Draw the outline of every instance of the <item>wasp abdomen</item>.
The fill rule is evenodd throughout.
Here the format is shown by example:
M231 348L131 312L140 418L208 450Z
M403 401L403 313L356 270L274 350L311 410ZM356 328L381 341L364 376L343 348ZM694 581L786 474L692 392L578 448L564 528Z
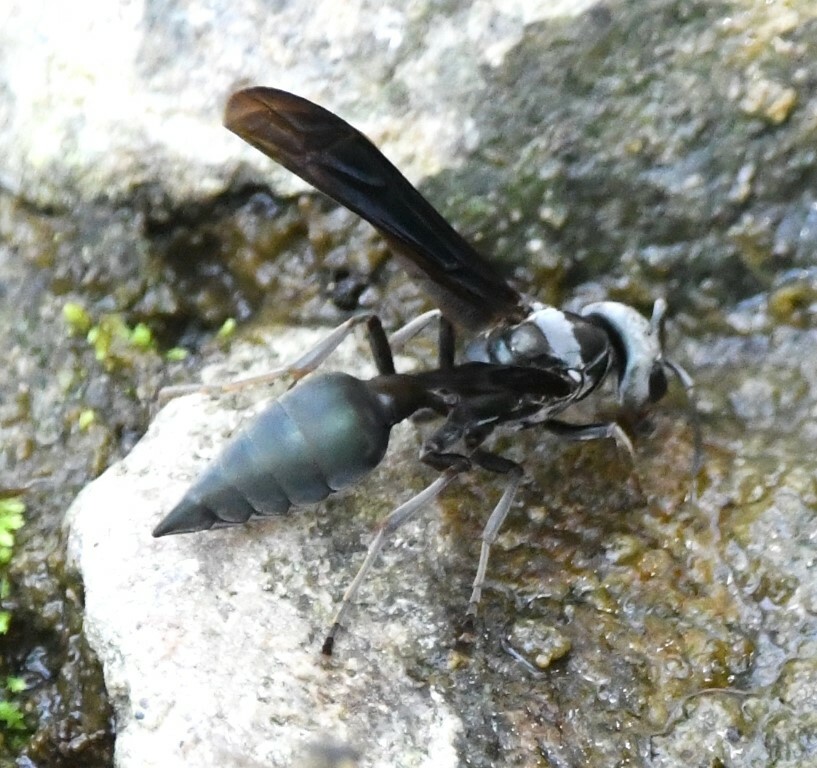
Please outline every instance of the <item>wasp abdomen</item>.
M328 373L308 379L271 404L229 443L221 454L204 470L179 503L153 530L154 536L203 530L246 522L251 516L285 514L291 506L314 503L355 482L379 464L385 454L393 421L387 407L368 383L344 373Z

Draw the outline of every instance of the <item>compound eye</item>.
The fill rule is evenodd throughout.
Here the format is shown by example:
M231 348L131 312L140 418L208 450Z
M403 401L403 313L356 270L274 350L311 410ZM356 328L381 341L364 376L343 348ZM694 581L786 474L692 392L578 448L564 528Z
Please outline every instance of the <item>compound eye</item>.
M666 393L668 386L666 375L662 364L655 362L650 373L648 385L648 396L650 402L656 402L662 398Z

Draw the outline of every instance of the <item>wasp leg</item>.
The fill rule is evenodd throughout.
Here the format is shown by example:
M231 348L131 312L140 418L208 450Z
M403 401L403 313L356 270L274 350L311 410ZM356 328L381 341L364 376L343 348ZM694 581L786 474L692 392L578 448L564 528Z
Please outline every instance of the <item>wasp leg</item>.
M503 494L491 514L483 530L480 557L466 613L465 635L471 633L481 597L491 548L509 512L523 476L523 466L507 458L482 450L478 446L492 431L493 425L469 421L467 417L475 415L464 409L451 413L445 424L425 443L421 452L421 461L439 468L446 466L465 469L474 464L492 472L507 475L509 479ZM460 440L464 440L469 451L468 456L445 452L446 448Z
M249 377L226 383L208 385L204 384L178 385L163 388L159 394L160 401L165 401L174 397L195 392L218 394L242 389L251 386L270 383L284 376L291 376L296 381L313 371L334 351L356 326L366 321L370 342L377 367L385 365L387 369L380 373L394 373L390 352L384 357L381 346L388 344L379 319L373 313L363 313L352 317L333 330L294 362L260 375ZM391 371L387 368L391 362Z
M510 472L510 466L502 465L502 469L498 468L501 462L514 463L501 457L478 450L479 445L489 436L496 426L497 420L492 415L502 413L504 408L517 404L518 394L501 392L471 398L466 402L453 401L447 419L422 445L419 458L423 463L440 470L455 466L461 471L466 471L475 463L491 471L503 473ZM448 449L462 440L466 453L449 452Z
M487 470L508 475L509 479L502 496L492 512L481 534L482 543L479 561L466 613L466 622L468 627L472 627L482 595L490 551L508 514L523 476L523 467L512 460L479 450L474 452L471 457L472 461Z
M376 535L369 546L365 559L352 582L346 590L336 613L331 627L322 647L322 653L327 656L332 654L336 636L350 605L363 581L388 537L397 529L411 518L428 503L437 497L448 486L458 473L457 468L450 468L425 489L390 513L380 524Z
M472 466L469 458L463 454L447 451L466 435L467 423L462 418L464 411L460 405L453 403L453 408L444 422L431 436L424 440L420 450L419 458L421 462L435 469L442 471L455 468L458 472L468 471Z
M554 434L565 439L573 441L587 441L599 439L614 439L619 454L626 453L634 469L636 462L634 448L631 441L620 425L614 422L609 422L585 424L574 424L554 419L548 419L538 424ZM639 494L643 492L637 472L632 472L632 481Z
M543 427L555 435L571 441L587 441L601 439L613 439L619 451L627 454L631 461L635 464L635 452L631 441L620 425L614 422L607 422L584 424L574 424L555 419L548 419L543 421L522 423L522 428L527 428L535 426Z
M448 369L454 366L455 358L455 337L453 325L442 314L439 310L435 309L422 314L393 333L389 338L389 342L393 351L400 351L408 341L436 320L439 324L438 352L438 367L442 370Z
M443 327L451 327L449 323L441 318L439 310L433 310L417 317L396 331L391 337L387 337L378 316L372 313L363 313L353 316L337 327L293 362L259 375L220 384L203 384L175 385L162 388L157 398L163 403L175 397L192 393L220 394L258 385L268 384L282 377L291 377L293 385L320 366L353 330L362 323L366 323L368 341L378 373L384 375L395 373L392 350L399 350L412 338L433 321L440 320L441 336ZM449 347L453 364L453 335Z
M440 310L435 309L426 312L413 319L391 334L389 338L389 342L393 350L398 351L402 350L406 343L413 338L433 322L438 320L442 317Z
M438 362L440 370L446 370L454 367L455 361L455 346L456 344L454 326L447 318L441 315L439 328L438 349Z
M426 464L442 471L441 476L425 489L396 509L381 522L377 533L370 545L363 563L344 594L328 634L322 646L322 654L331 655L333 650L335 637L350 604L388 536L420 510L427 503L437 497L458 474L471 468L471 459L459 454L443 452L445 448L457 442L463 435L464 425L453 417L455 410L441 427L422 447L420 458ZM453 405L440 398L440 409L444 411Z

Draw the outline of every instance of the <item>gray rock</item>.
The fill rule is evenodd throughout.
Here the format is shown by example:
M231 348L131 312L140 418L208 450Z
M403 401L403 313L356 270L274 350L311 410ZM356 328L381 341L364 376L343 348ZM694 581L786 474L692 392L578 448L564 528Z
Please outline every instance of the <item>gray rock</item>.
M5 4L0 40L0 152L4 160L0 182L6 188L42 205L65 205L81 200L127 197L134 187L161 178L164 192L176 200L189 200L223 191L241 161L274 176L284 189L304 189L289 176L271 171L267 163L220 127L218 117L228 93L243 84L268 84L299 92L347 114L384 144L400 165L417 178L449 164L469 132L460 125L463 109L484 81L480 68L497 63L520 38L526 24L555 14L578 13L593 4L590 0L564 0L558 3L464 4L452 14L439 15L433 2L421 2L407 11L402 3L251 3L241 6L179 3L175 0L121 4L83 3L66 18L58 4L34 6L13 0Z
M281 517L231 530L153 539L149 533L228 437L257 407L195 394L172 400L157 416L144 438L124 460L112 467L81 493L67 515L69 557L82 574L86 593L86 632L104 667L107 686L117 714L116 765L133 766L291 765L328 739L361 754L360 765L391 766L407 760L416 765L457 766L455 743L461 732L460 720L433 685L419 684L404 670L405 657L418 647L432 653L449 626L430 596L435 584L428 560L445 546L429 516L400 532L363 592L363 605L353 611L349 631L340 634L335 658L323 658L319 649L337 600L361 560L372 524L362 522L354 507L375 494L374 509L413 494L381 471L355 495L333 502L331 510L300 509ZM315 333L287 331L266 350L246 345L233 355L232 366L256 369L296 355L317 338ZM353 371L361 351L347 344L331 362ZM411 428L400 430L392 448L400 456L411 452ZM412 603L405 602L406 572L411 572ZM205 372L205 378L230 375L223 369ZM420 563L413 561L411 550L420 548Z
M165 328L217 325L223 306L185 301L212 288L214 264L232 260L221 285L241 284L247 260L268 312L302 322L332 319L292 300L310 288L325 230L278 202L246 200L228 229L212 196L271 179L276 190L302 188L218 126L221 103L232 88L253 82L284 86L315 98L364 128L414 180L433 173L423 190L488 253L548 302L618 297L642 306L666 292L673 308L669 347L697 378L707 448L698 504L688 503L690 432L676 394L634 432L638 460L633 468L606 445L563 446L540 434L514 436L500 447L526 463L528 477L492 557L481 631L472 655L458 653L454 640L476 561L479 531L500 488L493 479L467 478L395 538L364 590L331 663L318 656L324 631L378 519L432 477L417 466L414 428L398 429L390 456L368 482L327 504L237 530L153 542L148 533L239 421L238 403L195 396L170 404L132 455L83 492L70 514L70 550L86 584L86 632L103 661L118 725L118 766L245 764L527 764L535 760L556 765L805 765L814 755L817 678L814 577L815 433L813 221L814 9L812 1L741 6L683 0L621 0L597 7L574 22L537 23L549 5L413 4L409 13L372 5L275 6L239 12L172 3L42 12L14 2L0 32L2 186L26 198L2 205L0 288L11 298L3 386L4 468L36 478L28 555L31 584L53 637L68 638L67 680L78 680L72 634L52 619L69 603L42 586L61 569L50 537L65 496L140 430L140 409L169 365L159 352L118 351L113 360L56 328L66 296L83 300L94 324L115 312ZM48 724L58 756L94 739L71 735L78 715L66 703L66 723ZM391 283L378 309L413 313L417 287ZM269 345L287 358L306 338L279 328ZM246 347L235 368L268 364L259 348ZM350 264L359 242L343 236L336 263ZM98 420L86 432L77 428L77 414L93 406ZM260 307L236 290L242 320ZM179 265L201 269L202 282L192 284ZM335 360L344 370L359 370L356 356ZM58 683L47 704L65 700Z

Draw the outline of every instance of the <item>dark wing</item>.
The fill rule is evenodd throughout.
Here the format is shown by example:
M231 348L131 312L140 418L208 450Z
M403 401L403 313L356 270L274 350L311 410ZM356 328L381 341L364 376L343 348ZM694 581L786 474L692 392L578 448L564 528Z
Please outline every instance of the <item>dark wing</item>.
M375 146L364 135L333 113L305 99L277 89L254 87L233 94L226 105L224 125L241 138L373 225L383 234L392 249L411 263L427 278L424 286L448 317L473 331L500 319L521 317L524 311L522 298L442 217Z
M420 371L408 375L426 389L437 389L448 390L466 398L494 393L498 393L519 398L534 397L553 403L572 401L578 389L578 382L570 376L566 370L554 367L550 369L528 366L515 366L476 362L470 362L457 365L451 368Z

